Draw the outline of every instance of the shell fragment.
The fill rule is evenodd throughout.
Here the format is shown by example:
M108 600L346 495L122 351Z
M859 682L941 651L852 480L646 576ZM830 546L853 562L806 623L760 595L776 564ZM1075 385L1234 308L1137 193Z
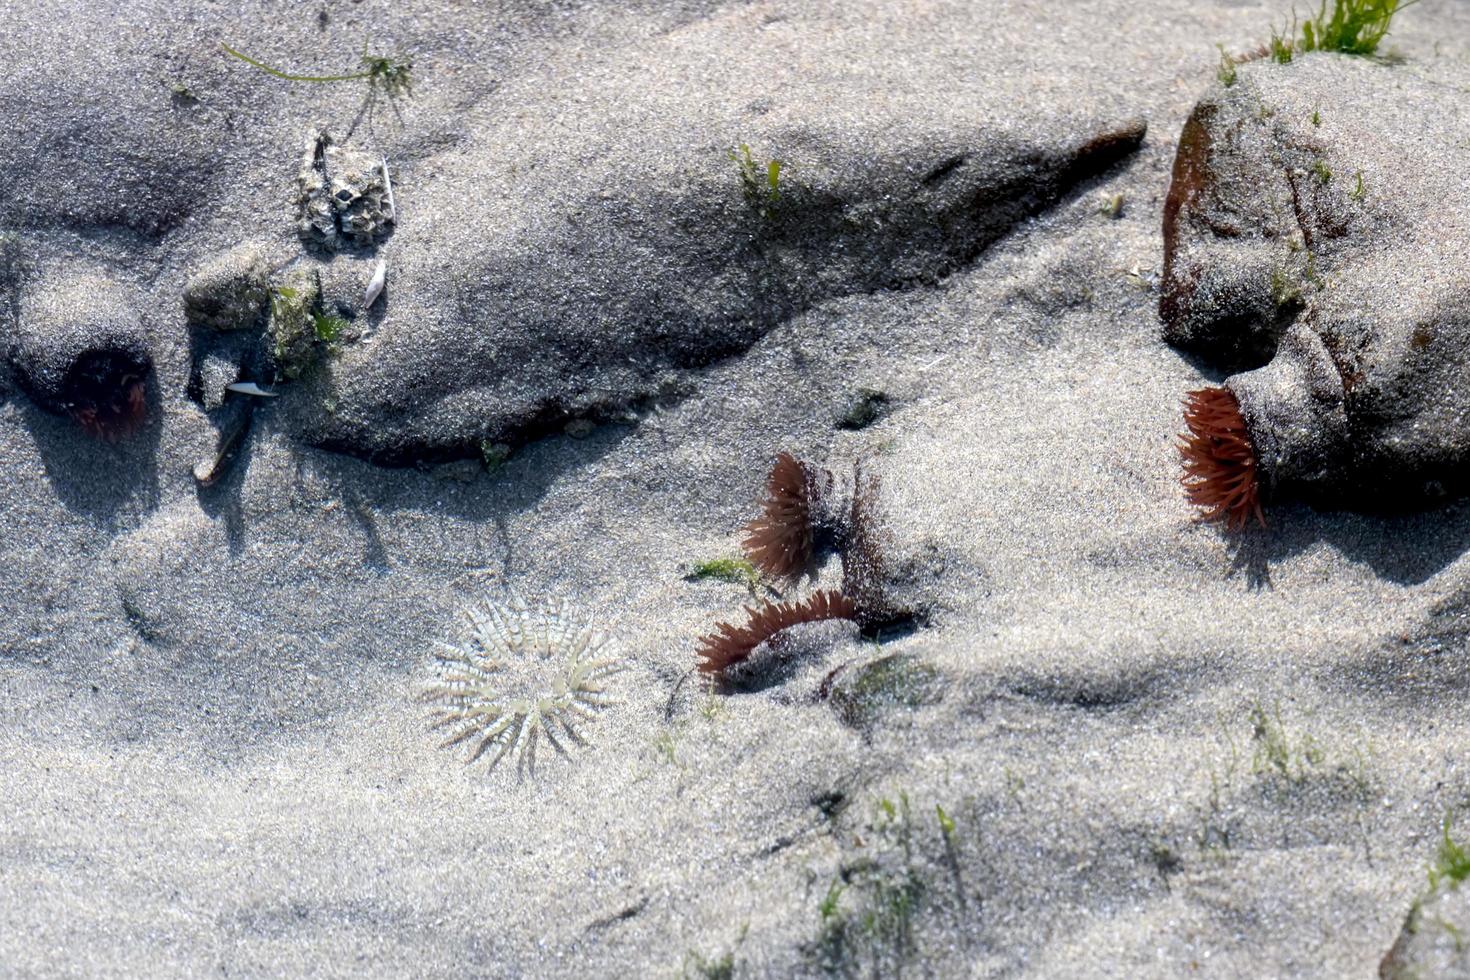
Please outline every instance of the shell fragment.
M278 393L262 389L258 385L253 382L236 382L225 387L227 391L239 394L263 397L277 397Z
M372 277L367 287L363 304L363 311L369 310L379 297L384 289L386 277L386 261L380 258L377 263Z

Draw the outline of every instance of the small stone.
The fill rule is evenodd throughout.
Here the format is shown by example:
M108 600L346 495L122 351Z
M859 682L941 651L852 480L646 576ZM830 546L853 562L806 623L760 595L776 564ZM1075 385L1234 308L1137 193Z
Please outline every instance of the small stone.
M230 250L208 261L189 280L184 289L185 316L192 325L223 331L245 330L258 326L265 311L269 298L268 280L271 272L271 264L265 249L257 244L245 244Z
M832 707L842 721L855 728L869 729L887 712L895 708L913 708L936 703L942 699L945 679L939 669L916 656L908 654L889 654L862 665L848 668L835 676L829 698Z
M860 388L854 396L838 420L838 428L852 430L861 430L871 425L883 416L888 409L889 401L887 394L882 391L870 388Z
M506 463L511 457L513 450L509 444L502 442L482 442L481 446L482 462L486 472L493 473Z
M212 411L220 406L224 402L228 386L236 381L240 375L240 366L236 361L215 352L209 352L200 359L197 369L197 383L200 404L207 410Z

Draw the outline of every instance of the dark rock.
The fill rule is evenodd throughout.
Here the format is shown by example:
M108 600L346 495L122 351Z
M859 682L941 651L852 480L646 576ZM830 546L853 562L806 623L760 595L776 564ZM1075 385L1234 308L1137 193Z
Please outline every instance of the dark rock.
M860 430L868 427L881 418L888 410L890 401L886 393L876 389L862 388L857 391L837 420L838 429Z
M1412 72L1359 58L1313 53L1284 66L1264 61L1241 66L1235 84L1217 88L1197 105L1182 132L1164 215L1165 265L1160 304L1166 339L1231 368L1254 368L1225 382L1240 404L1267 489L1286 483L1351 502L1392 490L1409 499L1441 493L1444 481L1463 483L1470 444L1470 274L1470 206L1462 182L1470 161L1463 139L1463 105L1470 72L1449 64Z

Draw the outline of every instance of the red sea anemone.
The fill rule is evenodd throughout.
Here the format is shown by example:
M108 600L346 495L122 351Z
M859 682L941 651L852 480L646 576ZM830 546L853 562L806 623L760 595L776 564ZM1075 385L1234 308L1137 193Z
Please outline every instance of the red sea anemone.
M787 452L778 455L768 479L767 494L762 515L747 523L743 548L750 561L762 572L778 579L796 578L807 570L812 558L814 537L812 511L818 473Z
M110 441L115 441L136 432L146 420L146 379L149 366L122 352L110 350L84 352L72 365L66 376L63 389L70 415L92 436Z
M700 638L696 653L700 660L699 669L706 674L719 674L729 667L747 659L756 648L782 631L800 624L829 620L855 618L858 610L850 598L834 590L819 590L801 602L790 601L774 603L768 601L757 607L746 607L747 622L742 628L726 623L716 624L716 632Z
M1236 397L1225 387L1211 387L1189 392L1184 401L1184 416L1188 431L1178 446L1184 468L1182 482L1191 503L1204 510L1203 520L1223 519L1231 529L1242 529L1253 514L1263 528L1266 524L1261 507L1257 459Z

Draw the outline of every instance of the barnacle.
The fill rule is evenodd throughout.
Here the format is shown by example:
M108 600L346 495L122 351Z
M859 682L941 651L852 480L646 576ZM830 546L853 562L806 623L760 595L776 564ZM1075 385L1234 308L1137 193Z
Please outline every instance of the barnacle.
M433 728L452 729L442 748L474 741L467 765L494 749L488 768L493 769L506 757L515 756L518 771L534 771L537 742L543 737L560 754L567 755L558 731L577 744L586 743L573 724L593 720L599 710L611 703L605 681L621 669L616 641L558 601L533 610L516 596L505 604L486 598L463 609L469 626L467 638L459 644L439 643L436 655L437 680L424 690L422 699L435 705Z
M765 602L756 607L746 606L747 622L743 627L721 622L715 625L716 632L701 637L696 653L700 659L699 669L706 674L716 674L747 659L756 648L782 631L800 624L837 619L853 619L858 611L851 599L836 590L820 590L811 594L805 601Z
M1205 510L1203 520L1224 519L1233 530L1243 527L1252 515L1265 527L1260 500L1257 458L1236 398L1227 388L1209 387L1186 394L1184 416L1188 431L1178 445L1184 468L1183 483L1191 503Z

